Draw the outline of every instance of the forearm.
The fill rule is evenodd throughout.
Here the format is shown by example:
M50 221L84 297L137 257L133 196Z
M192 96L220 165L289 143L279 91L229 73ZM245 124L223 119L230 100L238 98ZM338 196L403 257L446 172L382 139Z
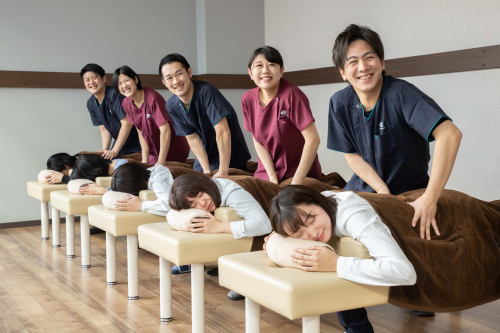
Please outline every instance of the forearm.
M271 155L266 149L266 148L259 143L254 139L253 138L255 148L258 156L266 171L270 180L272 177L276 177L276 174L273 160Z
M142 132L138 130L140 145L141 147L142 163L149 163L149 148L142 135Z
M160 150L158 158L158 163L163 164L166 162L169 149L171 140L171 132L167 121L167 127L166 125L165 129L160 128L161 131L160 136Z
M207 153L204 147L203 146L200 136L196 133L186 136L187 140L191 150L192 150L205 173L209 173L211 171Z
M109 150L109 149L111 145L112 138L109 132L101 125L100 127L100 131L102 144L102 150Z
M388 187L375 170L371 166L369 163L365 162L359 154L356 153L352 154L344 154L348 164L355 174L359 177L369 185L377 192L381 191L386 190L388 191Z
M219 169L227 170L229 167L231 155L231 134L229 130L221 133L217 133L216 138L219 154L220 161L219 165Z
M316 141L306 141L303 149L300 162L295 174L293 178L292 184L301 184L304 179L307 175L314 161L319 145L319 139Z
M122 123L121 129L120 129L118 137L113 148L113 151L117 154L120 152L128 137L132 128L132 124L128 123L128 120L126 123Z

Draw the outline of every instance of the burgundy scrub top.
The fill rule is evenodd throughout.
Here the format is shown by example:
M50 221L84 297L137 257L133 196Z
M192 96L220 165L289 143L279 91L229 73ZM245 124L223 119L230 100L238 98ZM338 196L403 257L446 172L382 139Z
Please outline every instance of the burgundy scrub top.
M171 133L170 147L167 156L167 161L176 161L184 163L189 155L190 148L185 137L176 135L171 119L165 105L166 103L163 97L157 91L143 86L144 92L144 101L139 109L134 106L132 99L128 97L123 100L122 105L127 115L128 121L139 129L149 149L149 164L153 164L157 163L160 150L160 131L159 127L168 121Z
M245 93L241 101L244 120L244 128L253 135L254 139L269 151L273 160L278 182L294 176L299 165L305 141L301 132L311 123L315 121L310 108L308 99L298 87L281 78L277 95L263 109L260 105L258 94L260 87L255 88ZM319 179L321 176L321 168L317 154L306 177ZM258 159L258 167L254 177L265 180L269 180L266 170L260 159Z

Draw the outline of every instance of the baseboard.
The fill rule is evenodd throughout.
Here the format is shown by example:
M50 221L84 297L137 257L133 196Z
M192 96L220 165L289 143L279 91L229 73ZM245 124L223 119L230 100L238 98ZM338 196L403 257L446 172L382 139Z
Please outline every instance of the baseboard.
M0 229L18 228L36 226L41 226L41 220L32 220L30 221L9 222L7 223L0 223ZM66 219L67 218L60 218L60 220L61 224L65 223ZM80 218L79 216L75 216L75 222L80 222ZM49 219L49 224L52 224L52 219Z

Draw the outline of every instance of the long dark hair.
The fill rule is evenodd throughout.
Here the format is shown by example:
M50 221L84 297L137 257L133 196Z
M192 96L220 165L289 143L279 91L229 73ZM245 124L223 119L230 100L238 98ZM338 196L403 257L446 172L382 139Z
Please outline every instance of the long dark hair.
M94 181L96 177L101 177L108 176L109 166L109 161L104 159L102 156L95 154L85 154L79 156L76 164L74 165L73 170L70 176L71 180L78 179L86 179Z
M307 205L317 205L324 209L327 214L330 218L332 223L332 231L336 222L337 202L333 196L326 197L317 191L308 187L301 185L289 185L280 190L277 196L272 201L270 211L270 219L273 230L277 233L285 237L298 231L301 226L306 226L302 218L308 214L296 206L302 204Z
M65 164L66 165L72 168L75 164L77 161L77 156L79 156L79 154L73 155L73 156L66 153L58 153L49 157L49 158L46 163L47 167L48 170L52 170L56 171L61 172L66 169L65 168Z
M115 191L127 193L138 196L140 191L148 189L148 183L150 176L150 171L145 169L144 167L137 163L127 163L122 165L114 171L111 184L111 189Z
M221 198L220 191L217 184L209 178L209 176L202 174L184 174L175 179L170 190L169 201L170 207L175 210L188 209L191 207L191 202L189 202L188 198L194 198L200 193L207 193L211 198L216 208L220 207L221 203Z

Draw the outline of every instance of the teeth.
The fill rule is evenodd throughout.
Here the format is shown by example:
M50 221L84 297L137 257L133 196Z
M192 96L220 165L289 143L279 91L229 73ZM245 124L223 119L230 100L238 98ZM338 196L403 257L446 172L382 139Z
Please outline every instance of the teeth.
M367 79L371 77L373 75L369 75L360 77L362 79Z

